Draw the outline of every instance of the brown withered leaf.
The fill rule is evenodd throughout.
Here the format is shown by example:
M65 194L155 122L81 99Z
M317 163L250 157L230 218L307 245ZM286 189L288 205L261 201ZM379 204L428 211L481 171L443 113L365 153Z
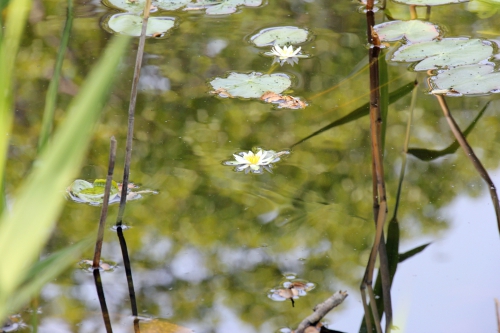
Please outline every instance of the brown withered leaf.
M299 98L287 95L282 95L275 93L271 91L267 91L259 98L262 100L269 103L277 104L279 108L300 109L306 108L307 104L299 99Z
M233 97L225 88L218 88L218 89L211 91L210 94L215 94L219 95L219 96L224 98Z

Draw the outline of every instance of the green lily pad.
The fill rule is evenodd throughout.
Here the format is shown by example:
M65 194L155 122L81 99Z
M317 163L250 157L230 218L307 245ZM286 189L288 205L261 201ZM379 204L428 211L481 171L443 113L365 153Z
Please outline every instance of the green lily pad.
M232 73L226 78L216 78L210 82L210 83L214 89L214 93L224 97L260 98L265 93L269 91L279 94L291 86L291 79L285 74L263 74L255 72L248 74Z
M126 13L124 14L118 14L112 15L107 23L107 25L112 32L133 36L140 36L142 27L142 17L138 15ZM167 31L173 27L175 23L175 19L171 17L149 17L146 33L147 36L159 35L163 36Z
M440 5L453 4L465 2L467 2L470 0L393 0L394 2L408 5L425 6L435 6Z
M102 0L103 4L111 8L114 8L131 13L140 13L143 11L146 0L136 0L132 1L128 0ZM191 0L153 0L152 5L163 10L176 10L181 8L185 6L191 2Z
M412 20L408 21L392 21L376 25L373 27L382 41L397 41L404 38L410 42L415 43L427 41L430 41L439 36L440 34L438 27L431 23L418 20Z
M81 203L85 203L93 205L99 205L103 203L104 194L106 181L105 179L97 179L92 183L86 181L77 178L67 190L68 197L74 201ZM119 201L119 189L117 183L113 181L112 184L110 194L110 202L113 202L118 195L118 203Z
M490 58L493 52L493 48L490 42L485 41L478 39L448 38L445 39L405 45L401 47L393 54L392 61L405 62L414 62L421 61L413 68L417 71L449 67L453 67L477 63Z
M495 71L494 65L490 64L474 64L476 65L464 66L441 71L435 76L431 77L431 83L433 87L431 93L438 94L444 94L452 96L471 95L494 93L500 93L500 72Z
M97 179L92 183L77 178L66 190L67 198L78 203L83 203L96 206L100 205L103 203L106 180L104 179ZM138 186L129 182L128 187L126 201L141 199L143 194L157 194L158 192L146 189L146 190L137 191ZM118 203L121 199L121 184L119 185L114 181L112 181L109 200L109 204Z
M256 7L262 5L262 0L221 0L217 1L211 0L197 0L196 2L188 5L184 10L195 10L206 9L206 14L211 15L218 15L229 14L233 13L237 11L238 7L242 6L251 7Z
M272 45L276 45L283 46L289 44L297 44L305 42L308 38L310 32L307 30L292 26L285 26L283 27L274 27L261 30L250 38L250 41L259 47Z

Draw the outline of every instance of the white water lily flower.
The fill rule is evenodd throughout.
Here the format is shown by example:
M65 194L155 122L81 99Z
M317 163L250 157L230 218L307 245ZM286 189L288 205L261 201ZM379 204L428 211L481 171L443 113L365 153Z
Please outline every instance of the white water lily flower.
M226 161L222 163L225 165L235 166L235 171L239 172L244 170L246 174L250 172L254 173L259 174L263 173L263 170L267 170L268 172L272 173L271 169L274 163L278 162L280 160L280 156L285 154L289 154L288 150L276 153L276 152L272 150L264 150L259 148L257 154L251 151L245 152L241 152L237 154L233 154L235 161Z
M306 58L309 56L301 54L301 46L294 50L292 45L288 46L283 46L283 49L278 45L274 45L271 52L266 52L263 54L270 56L275 56L273 63L278 62L282 65L286 62L292 65L292 66L296 63L298 63L298 58Z

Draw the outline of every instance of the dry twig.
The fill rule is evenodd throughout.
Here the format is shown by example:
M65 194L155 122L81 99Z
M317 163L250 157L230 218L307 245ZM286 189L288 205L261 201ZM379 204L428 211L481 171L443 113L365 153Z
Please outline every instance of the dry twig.
M347 292L339 291L330 297L325 301L315 306L313 310L314 312L303 320L298 327L294 332L297 333L304 333L307 328L311 326L316 326L325 315L334 308L341 304L348 295Z

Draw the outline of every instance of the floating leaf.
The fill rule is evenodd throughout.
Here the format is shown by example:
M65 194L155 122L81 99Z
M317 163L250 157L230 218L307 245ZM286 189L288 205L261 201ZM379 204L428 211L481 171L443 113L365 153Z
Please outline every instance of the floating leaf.
M250 41L259 47L272 45L276 45L283 46L289 44L296 44L305 42L308 39L309 31L307 30L292 26L287 26L283 27L274 27L261 30L250 38Z
M222 0L218 1L210 0L199 0L194 3L187 6L184 10L199 10L206 9L206 14L211 15L217 15L230 14L236 12L239 6L256 7L262 5L262 0Z
M425 6L435 6L440 5L453 4L465 2L467 2L470 0L392 0L395 2L404 4L408 5Z
M395 52L391 61L408 62L422 61L413 68L418 71L448 67L452 67L478 63L487 59L493 54L493 48L489 42L478 39L449 38L440 40L431 41L414 44L404 45Z
M439 71L436 76L431 77L431 82L434 88L430 93L443 93L451 96L455 96L476 94L499 93L500 91L500 72L496 71L493 64L477 64L475 65L458 67L447 70Z
M219 96L224 97L260 98L265 92L271 91L277 93L281 93L291 85L291 80L286 74L262 74L257 72L253 72L249 74L232 73L226 78L216 78L210 82L214 90L212 93L217 93L219 92ZM224 95L220 94L223 90Z
M140 13L144 10L145 0L102 0L104 5L131 13ZM176 10L181 8L185 6L191 2L191 0L153 0L152 5L163 10Z
M284 95L277 94L271 91L268 91L261 96L260 99L266 102L270 103L277 104L279 109L280 108L301 109L306 108L307 104L296 97Z
M84 203L96 206L102 204L103 202L106 180L102 179L97 179L92 183L79 179L78 179L73 182L71 186L66 189L67 197L73 201L79 203ZM139 187L130 182L128 186L127 200L134 200L142 198L141 194L149 193L156 194L157 192L149 190L135 191L131 190ZM112 183L109 200L109 204L120 202L120 198L122 186L114 181Z
M185 327L179 326L162 319L154 319L150 320L145 320L147 321L142 320L139 322L140 332L143 333L193 333L194 331Z
M118 14L112 15L107 23L107 25L112 32L132 36L140 36L142 27L142 17L138 15L125 13L127 14ZM149 17L146 33L147 36L155 36L159 35L162 36L170 29L174 26L175 19L171 17Z
M417 20L412 20L408 21L392 21L376 25L374 28L382 41L397 41L404 38L410 42L414 43L426 41L430 41L439 36L440 34L437 26L431 23Z

